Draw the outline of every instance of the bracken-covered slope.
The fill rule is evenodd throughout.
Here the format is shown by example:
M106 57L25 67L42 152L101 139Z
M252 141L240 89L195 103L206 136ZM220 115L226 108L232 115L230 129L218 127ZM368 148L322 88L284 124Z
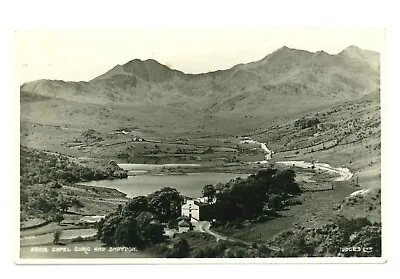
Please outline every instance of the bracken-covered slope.
M326 105L346 100L356 99L380 88L380 57L378 53L352 46L335 55L331 55L322 51L315 53L283 47L257 62L237 65L230 69L202 74L188 74L170 69L154 60L133 60L123 65L118 65L104 74L88 82L67 82L56 80L41 80L27 83L21 86L21 96L30 94L82 103L102 105L117 104L140 106L161 106L165 108L183 108L191 112L200 112L222 117L246 115L266 117L275 116L285 110L292 112L306 110L311 107Z

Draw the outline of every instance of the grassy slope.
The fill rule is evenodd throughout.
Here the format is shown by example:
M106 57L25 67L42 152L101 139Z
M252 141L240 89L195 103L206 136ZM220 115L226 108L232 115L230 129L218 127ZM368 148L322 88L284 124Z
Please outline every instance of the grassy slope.
M303 160L307 161L316 160L336 166L344 166L348 168L354 173L354 183L358 177L360 185L365 188L373 188L380 187L381 140L380 135L381 126L379 97L378 93L373 93L356 101L346 102L326 109L309 112L308 116L316 116L322 123L322 129L313 128L301 129L294 127L294 121L304 116L298 114L282 119L275 119L273 126L277 128L264 131L256 132L253 137L266 142L269 147L276 152L273 157L273 161L290 160ZM336 140L339 144L334 147Z

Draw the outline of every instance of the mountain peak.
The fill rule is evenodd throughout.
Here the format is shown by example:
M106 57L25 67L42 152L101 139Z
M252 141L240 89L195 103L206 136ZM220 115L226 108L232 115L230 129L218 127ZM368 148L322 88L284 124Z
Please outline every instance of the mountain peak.
M352 55L356 54L361 55L361 54L366 55L375 55L380 54L374 51L363 49L357 46L353 45L351 45L341 51L339 54L348 54Z
M281 47L274 52L284 52L296 50L297 49L293 49L286 46L283 46Z
M362 51L362 49L357 46L353 45L351 45L349 46L342 51Z
M148 59L144 60L138 59L134 59L124 64L123 66L133 65L137 64L135 65L147 64L151 65L151 64L153 65L157 65L164 66L157 61L153 59Z
M328 53L323 50L321 50L314 53L317 55L330 55Z

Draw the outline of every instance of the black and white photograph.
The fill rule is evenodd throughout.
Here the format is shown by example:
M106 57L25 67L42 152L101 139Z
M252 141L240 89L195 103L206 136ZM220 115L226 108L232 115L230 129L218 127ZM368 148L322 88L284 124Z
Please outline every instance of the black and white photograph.
M15 32L15 66L20 101L19 154L19 228L18 261L22 263L84 261L148 263L232 261L263 262L305 261L312 259L328 262L384 262L384 236L382 229L384 198L381 192L381 101L384 97L382 73L384 65L385 28L323 27L231 27L227 28L151 28L72 30L19 30Z

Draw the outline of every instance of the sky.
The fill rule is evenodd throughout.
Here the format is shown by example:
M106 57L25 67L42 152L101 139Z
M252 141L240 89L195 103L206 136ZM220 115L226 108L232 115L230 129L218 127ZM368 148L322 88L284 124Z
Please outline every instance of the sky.
M231 68L235 64L257 61L283 46L315 52L321 50L334 55L350 45L355 45L361 48L381 52L384 48L384 30L380 28L264 28L206 28L179 28L163 29L159 28L133 29L62 30L34 31L18 31L14 33L15 38L14 53L16 60L15 68L21 84L25 82L41 79L58 79L68 81L88 81L104 73L118 64L124 64L133 59L154 59L163 64L186 73L200 73Z

